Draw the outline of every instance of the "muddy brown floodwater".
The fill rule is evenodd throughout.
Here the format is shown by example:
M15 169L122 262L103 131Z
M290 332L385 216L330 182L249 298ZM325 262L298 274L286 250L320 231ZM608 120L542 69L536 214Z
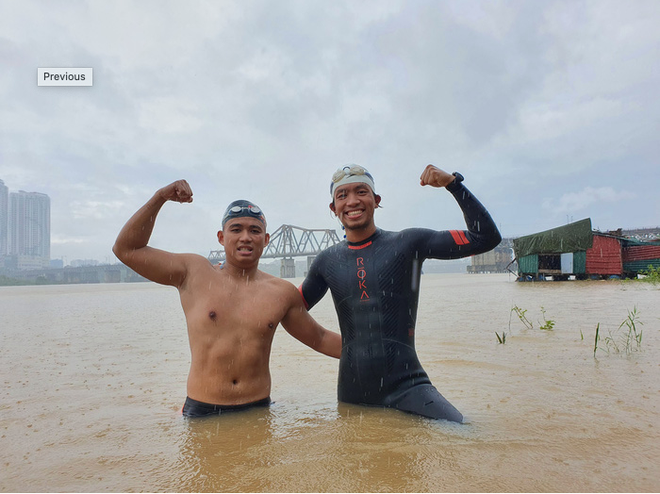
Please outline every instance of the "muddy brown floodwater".
M660 491L660 286L616 281L517 283L508 275L424 274L415 342L421 362L439 391L466 416L466 424L438 422L394 411L338 404L336 400L337 361L311 351L278 328L271 357L272 407L197 421L182 418L179 412L184 399L189 355L184 319L176 290L149 283L0 288L0 368L3 384L0 406L0 490L8 491ZM635 328L643 330L642 345L628 353L618 338L627 327L617 328L636 309ZM311 313L330 330L338 327L329 294ZM528 330L511 310L517 306L534 326ZM594 334L598 324L603 340L594 358ZM606 348L606 336L618 342L621 352ZM496 333L506 332L506 342L499 345ZM538 329L547 321L555 322L551 330Z

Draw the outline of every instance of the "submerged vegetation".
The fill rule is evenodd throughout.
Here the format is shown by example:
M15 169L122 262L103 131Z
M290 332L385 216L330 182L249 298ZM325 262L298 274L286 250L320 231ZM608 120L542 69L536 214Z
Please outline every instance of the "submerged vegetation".
M555 322L554 320L548 319L545 317L546 311L545 309L542 305L541 310L544 323L540 326L541 331L542 330L551 330L554 328ZM539 323L540 325L540 320Z
M629 309L627 318L613 331L608 331L608 336L601 338L600 331L600 323L597 324L594 343L594 358L598 349L610 353L624 353L629 356L633 351L641 351L642 331L638 326L644 325L639 321L637 307L635 306L631 312Z
M643 324L639 319L639 313L636 305L632 310L628 310L627 317L620 323L616 329L607 331L607 335L603 335L603 329L600 322L597 323L595 330L593 352L595 357L599 350L608 354L613 353L622 353L629 355L636 351L641 351L643 333L641 328ZM510 309L509 328L511 332L511 323L514 313L526 329L533 329L534 325L527 315L527 310L515 305ZM553 330L555 326L555 320L546 318L546 309L542 306L540 307L542 320L538 320L540 330ZM501 334L496 331L497 342L505 345L507 334L503 330ZM584 342L584 333L580 329L580 338ZM658 277L658 269L654 274Z
M515 305L510 309L509 330L511 327L511 315L515 313L519 319L527 329L533 329L533 325L531 321L526 317L527 310L521 308Z
M510 309L509 329L511 329L511 324L512 314L515 314L526 329L533 329L534 327L533 323L529 319L526 315L528 309L523 309L516 305L515 305ZM544 322L538 321L539 325L539 329L544 330L552 330L555 325L555 321L551 319L546 318L546 309L542 306L540 308L543 320Z
M511 331L511 323L514 313L527 330L534 329L534 324L527 316L527 309L522 308L515 304L510 310L509 325L509 331ZM555 324L554 320L546 318L546 309L541 305L541 311L543 322L539 321L539 329L544 330L552 330ZM495 333L499 344L506 344L506 332L502 331L501 335L496 331Z

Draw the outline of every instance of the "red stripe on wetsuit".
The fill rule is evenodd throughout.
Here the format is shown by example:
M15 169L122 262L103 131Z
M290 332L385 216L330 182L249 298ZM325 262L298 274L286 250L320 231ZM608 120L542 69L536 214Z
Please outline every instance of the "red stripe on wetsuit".
M458 230L450 230L450 234L451 234L454 240L457 245L466 245L470 243L466 236L465 235L464 231Z

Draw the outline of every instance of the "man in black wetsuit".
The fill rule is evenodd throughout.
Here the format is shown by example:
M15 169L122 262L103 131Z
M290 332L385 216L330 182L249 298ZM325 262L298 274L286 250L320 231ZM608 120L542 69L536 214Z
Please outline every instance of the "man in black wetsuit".
M374 212L382 199L375 193L374 178L361 166L349 165L335 172L331 185L332 202L330 207L345 228L347 240L325 250L316 258L300 289L308 309L315 305L330 288L338 315L342 338L338 385L338 399L342 402L364 405L389 407L431 418L462 422L463 415L441 395L431 383L419 361L414 346L414 337L422 263L426 258L445 259L461 258L489 251L499 244L501 237L488 212L462 183L463 177L458 173L450 174L431 165L427 166L420 179L420 184L445 189L453 195L464 214L467 230L436 231L428 229L412 228L397 232L382 231L374 225Z

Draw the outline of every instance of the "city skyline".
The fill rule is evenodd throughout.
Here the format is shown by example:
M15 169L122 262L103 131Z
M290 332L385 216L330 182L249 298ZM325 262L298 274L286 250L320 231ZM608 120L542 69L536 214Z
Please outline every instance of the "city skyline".
M50 199L47 194L40 192L28 192L24 190L12 191L4 181L0 178L0 257L2 261L0 267L20 270L41 269L50 267L50 239L51 235L50 212Z
M0 179L0 259L4 258L8 251L8 214L9 194L9 190L2 179ZM0 267L3 265L0 262Z
M2 206L8 202L5 198L9 198L13 195L26 197L27 196L34 198L45 196L50 204L50 199L47 194L35 191L27 192L21 189L14 191L7 186L6 182L0 179L0 259L5 254L3 249L6 244L8 248L7 235L2 235L3 229L3 222L7 225L8 213ZM83 266L89 266L107 264L115 264L119 262L114 256L106 256L103 260L96 257L90 252L88 256L84 252L77 255L69 255L64 251L61 256L50 258L49 256L49 261L61 261L61 267L66 266L78 267ZM619 227L624 231L645 230L652 230L657 232L660 228L660 225L623 225ZM222 250L220 245L209 244L208 251L200 251L199 254L206 255L213 250ZM50 267L58 267L51 262L49 266L45 265L34 268L39 269ZM575 219L567 216L565 223L570 223ZM538 233L539 229L525 234L531 234ZM560 226L564 223L559 223L555 226ZM49 229L48 237L51 233ZM50 238L48 244L50 248ZM30 245L34 248L34 243Z

